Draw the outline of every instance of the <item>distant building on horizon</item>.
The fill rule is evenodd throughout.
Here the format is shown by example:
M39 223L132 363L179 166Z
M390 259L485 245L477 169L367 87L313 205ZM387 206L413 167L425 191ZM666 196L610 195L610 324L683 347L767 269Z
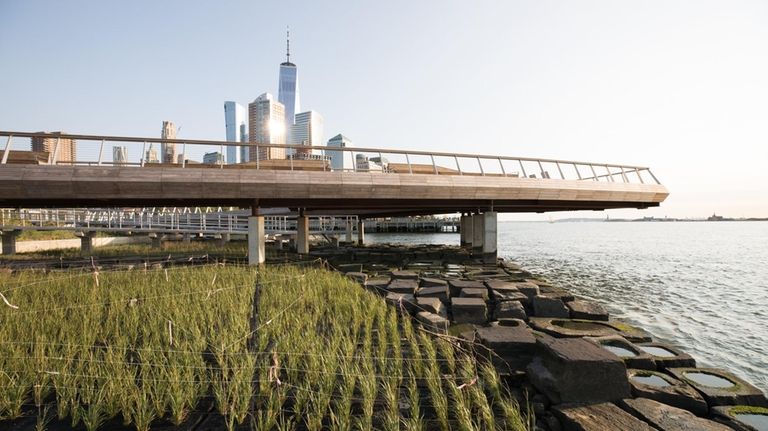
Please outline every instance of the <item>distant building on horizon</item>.
M51 135L51 137L35 137L31 138L31 150L37 152L44 152L48 153L49 161L51 163L65 162L72 163L76 160L76 140L72 139L58 138L54 135L64 133L60 131L56 132L38 132Z
M144 156L144 163L159 163L160 161L157 150L154 143L150 143L149 148L146 152Z
M351 156L347 155L352 153L341 151L336 151L326 150L325 153L330 159L330 165L332 170L353 169ZM332 138L327 143L328 147L346 148L352 146L352 141L340 133Z
M128 164L127 151L127 146L113 146L113 165L117 166L124 165Z
M163 163L174 163L177 157L176 144L174 143L161 143L161 155ZM176 139L177 129L172 121L163 121L161 136L162 139Z
M290 35L287 31L286 48L286 61L280 64L279 73L278 96L278 100L284 107L284 121L286 133L290 134L293 125L295 121L295 115L300 109L300 103L298 77L297 66L290 61ZM290 137L288 136L288 142L290 142Z
M248 138L250 144L269 144L286 145L285 115L285 107L269 93L263 93L248 105L248 123L249 131ZM259 148L258 154L258 158L262 160L273 159L286 159L286 153L285 148ZM257 160L257 155L255 151L249 153L249 160L253 161Z
M370 158L363 154L356 154L355 160L356 164L355 169L360 172L385 172L388 167L388 161L386 158L378 157L372 157Z
M306 111L295 115L295 121L292 127L289 135L290 139L289 144L296 145L319 146L323 145L323 118L317 111ZM290 153L305 156L312 155L312 149L300 150L290 151Z
M205 153L203 157L203 164L223 164L224 162L224 156L222 153L218 152L208 152L210 153Z
M226 134L226 140L230 142L248 142L247 112L243 106L233 101L227 101L224 103ZM248 146L228 146L226 150L226 164L233 164L248 161Z

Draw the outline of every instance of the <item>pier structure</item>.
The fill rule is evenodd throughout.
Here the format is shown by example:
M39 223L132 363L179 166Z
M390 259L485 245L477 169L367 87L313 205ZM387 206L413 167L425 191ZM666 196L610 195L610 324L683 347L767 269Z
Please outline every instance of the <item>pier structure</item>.
M358 242L364 242L365 219L436 214L472 214L472 249L489 259L496 255L496 222L498 213L643 208L657 206L669 196L667 190L647 167L550 159L371 148L334 148L202 140L160 139L156 138L0 131L0 138L6 141L0 162L0 207L78 207L205 206L231 206L252 209L248 218L249 254L254 265L263 262L265 214L274 208L286 208L299 217L298 227L306 227L304 217L316 215L356 216L358 221ZM267 159L238 164L198 164L188 160L187 148L200 147L200 152L218 147L223 155L225 147L247 145L252 155L271 148L301 149L321 155L328 151L340 152L353 161L351 169L333 170L326 158L307 160L283 160ZM146 160L115 163L104 160L104 148L115 145L126 147L128 154L146 154L147 145L175 144L181 151L180 163L150 163ZM56 144L64 140L75 140L82 154L94 154L91 158L82 155L74 160L62 160L57 157ZM41 136L55 140L53 154L30 157L27 142ZM301 252L307 249L308 241L299 239L297 245ZM357 158L368 160L366 165L357 165Z

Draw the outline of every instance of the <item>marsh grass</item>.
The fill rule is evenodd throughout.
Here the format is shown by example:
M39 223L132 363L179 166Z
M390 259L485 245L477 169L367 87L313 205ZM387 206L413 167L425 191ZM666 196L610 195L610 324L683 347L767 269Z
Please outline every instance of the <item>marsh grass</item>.
M0 422L34 414L43 428L52 415L92 431L117 418L139 430L149 430L158 419L181 425L195 409L212 406L230 429L250 421L255 429L422 430L435 421L441 429L527 429L514 399L501 387L498 376L491 366L481 366L478 377L474 358L451 344L420 331L407 316L340 275L319 269L285 266L261 268L214 265L164 270L105 271L98 276L31 273L0 274L1 290L18 309L0 305ZM253 328L248 325L256 282L262 284L255 351L249 350L248 343ZM475 378L473 386L458 387ZM494 417L494 411L504 412L502 417Z

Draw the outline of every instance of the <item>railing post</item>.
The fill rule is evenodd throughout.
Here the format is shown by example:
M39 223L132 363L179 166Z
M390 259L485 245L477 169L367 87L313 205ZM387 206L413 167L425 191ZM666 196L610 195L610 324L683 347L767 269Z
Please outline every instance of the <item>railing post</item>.
M220 146L220 168L223 169L224 163L224 146L222 143Z
M482 164L480 157L477 157L477 159L481 174L481 176L485 176L484 170Z
M351 160L352 162L353 172L357 172L357 167L355 158L354 153L353 151L350 151Z
M608 165L605 165L608 175L609 178L611 182L615 182L615 179L613 178L613 174L612 174Z
M57 138L56 141L55 145L54 150L51 156L52 158L50 164L55 165L57 164L58 158L59 148L60 142L60 138Z
M583 180L582 179L581 175L578 169L578 167L576 163L573 163L573 166L577 174L579 180Z
M464 174L463 173L460 166L458 159L458 158L455 154L454 157L455 161L457 169L457 170L460 176Z
M537 160L538 165L540 170L540 175L543 179L544 177L544 171L543 166L540 160Z
M506 172L504 167L503 164L501 157L498 158L498 159L500 166L502 174L502 175L506 177Z
M6 144L4 152L2 158L2 164L6 164L9 154L12 142L12 135L9 135Z
M408 153L405 153L407 164L408 164L409 174L413 174L412 165L411 167L410 159Z
M433 167L434 174L437 175L438 175L438 172L434 158L434 155L430 154L431 159Z
M293 162L295 154L297 154L296 152L289 156L290 162L290 170L293 171L294 169L294 164Z
M628 179L625 173L624 167L620 165L621 175L623 179L624 183L629 183Z
M524 167L522 160L518 160L523 176L523 178L527 178L527 175L525 170Z
M259 146L257 145L255 146L256 156L256 169L259 170L260 168L260 155Z
M660 184L660 183L653 173L652 174L651 170L646 168L646 170L651 176L656 183L656 184Z
M635 173L636 173L641 184L644 184L644 181L640 173L640 170L637 168L635 168Z
M145 163L146 153L147 142L145 141L144 140L142 152L140 160L140 166L143 167L144 167Z
M561 176L561 179L565 179L565 177L561 168L559 162L555 162L556 164L556 166Z
M593 165L591 163L589 166L593 175L594 182L595 181L599 181L598 177L597 176L596 172Z
M186 164L186 143L183 143L182 146L182 168L185 168Z
M101 166L102 164L103 152L105 141L103 138L101 141L99 152L99 155L97 165Z

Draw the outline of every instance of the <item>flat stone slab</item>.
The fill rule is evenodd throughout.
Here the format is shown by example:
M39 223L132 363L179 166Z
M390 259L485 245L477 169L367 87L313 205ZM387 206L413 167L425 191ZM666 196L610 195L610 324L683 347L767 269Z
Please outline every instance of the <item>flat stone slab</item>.
M559 419L564 431L655 431L649 425L626 412L617 406L611 403L604 402L604 403L589 405L564 405L553 407L552 410L556 417Z
M483 345L500 355L508 354L523 353L533 354L536 348L536 340L531 331L522 321L522 325L512 326L492 326L479 328L476 332L477 338Z
M493 315L494 319L503 319L512 318L516 319L527 320L528 316L522 304L518 301L503 301L496 304Z
M533 283L529 282L516 282L515 285L519 292L520 292L527 296L530 301L532 298L540 294L539 286Z
M570 317L573 319L608 321L609 319L609 314L602 305L591 301L581 300L576 299L568 302L566 304L570 312Z
M552 298L545 296L536 296L532 298L534 314L537 317L543 317L564 318L566 319L570 317L570 313L564 302L557 298Z
M656 366L652 357L633 344L628 341L624 338L618 335L612 335L603 337L586 337L586 339L595 343L614 354L623 360L628 368L651 370L655 370Z
M496 290L491 290L491 294L494 300L499 301L517 301L524 305L530 305L531 303L530 299L525 295L517 290Z
M629 369L628 374L633 396L651 399L674 407L682 408L700 416L705 416L708 412L708 405L701 395L692 387L686 383L667 374L660 372L645 370Z
M364 287L378 294L382 295L386 293L386 289L390 282L390 277L378 277L374 278L368 278L364 284Z
M446 284L445 286L423 287L418 289L417 296L422 297L430 297L437 298L442 301L448 304L449 298L449 292L448 287Z
M743 405L768 407L768 401L762 391L730 372L713 368L671 368L666 370L677 378L689 384L701 393L710 407L726 405Z
M768 430L768 408L748 406L719 406L711 408L711 413L714 420L725 424L737 431L761 431Z
M459 297L462 289L467 288L484 288L485 286L482 281L472 280L462 280L452 279L448 281L450 290L450 297Z
M444 317L448 313L443 303L439 298L433 297L418 297L416 300L416 306L419 311L426 311L443 316Z
M484 288L465 288L461 290L460 297L475 298L481 298L485 301L487 301L489 296L487 288L483 287Z
M448 334L449 321L445 318L436 314L424 311L416 313L416 318L424 327L426 330L442 334Z
M391 273L392 278L396 279L407 280L418 280L419 277L417 272L409 270L396 270Z
M446 280L435 278L426 277L420 279L419 284L420 287L446 287L446 290L448 284Z
M506 290L513 290L517 291L518 290L514 282L503 280L494 279L490 280L485 280L484 283L489 289Z
M637 346L651 356L659 369L690 367L696 367L696 360L688 354L676 348L665 344L651 342L649 343L638 343Z
M698 417L690 412L679 408L660 403L660 402L644 398L639 398L635 399L626 399L621 402L622 407L636 417L650 424L659 430L664 431L733 431L730 427L718 423L710 420Z
M535 329L556 337L599 337L613 335L620 335L629 341L635 343L650 342L651 338L649 334L643 330L634 327L630 325L612 321L606 322L572 319L544 318L532 317L529 319L531 326Z
M413 295L415 294L418 287L418 283L417 280L405 279L393 279L385 289L390 292L401 293L407 293Z
M413 295L404 293L397 293L391 292L386 295L385 300L389 303L399 308L402 307L406 311L412 315L416 310L415 303L415 299Z
M539 285L539 294L545 296L552 298L557 298L565 302L569 302L575 300L574 295L568 291L562 288L549 285Z
M487 322L487 309L486 302L481 298L475 298L460 297L451 299L451 309L453 316L453 321L456 323L466 323L483 324Z
M592 342L577 338L556 338L541 335L537 340L541 356L535 358L528 368L529 379L538 390L546 395L554 404L565 403L590 403L621 400L630 396L630 390L625 365L621 359Z

